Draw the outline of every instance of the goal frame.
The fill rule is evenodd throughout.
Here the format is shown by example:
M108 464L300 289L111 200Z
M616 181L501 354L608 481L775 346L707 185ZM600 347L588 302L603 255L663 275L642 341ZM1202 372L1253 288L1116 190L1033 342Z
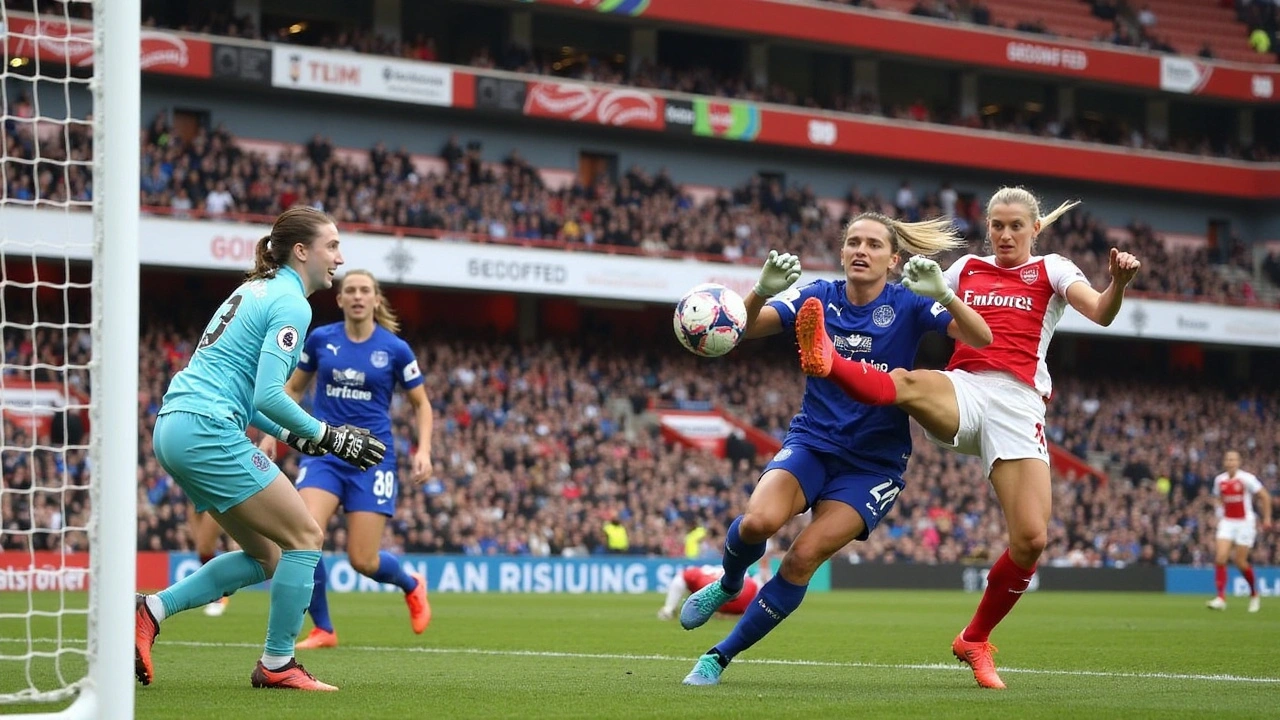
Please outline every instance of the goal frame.
M92 464L87 655L87 674L74 701L61 711L5 716L16 718L99 718L121 720L134 718L135 692L132 655L136 580L136 495L139 299L140 64L141 0L94 0L93 5L93 73L90 85L94 111L93 156L92 350L90 372L92 394L90 456Z

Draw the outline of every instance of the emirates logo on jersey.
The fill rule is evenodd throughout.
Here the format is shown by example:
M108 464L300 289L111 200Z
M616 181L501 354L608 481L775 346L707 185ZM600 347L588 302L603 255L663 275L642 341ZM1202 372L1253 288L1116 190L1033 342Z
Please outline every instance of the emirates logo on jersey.
M1022 269L1020 272L1021 279L1028 285L1033 284L1039 279L1039 266L1031 266Z
M970 290L964 290L963 302L973 308L984 307L996 307L1011 308L1026 311L1034 311L1034 299L1028 296L1010 296L998 295L993 293L977 294Z

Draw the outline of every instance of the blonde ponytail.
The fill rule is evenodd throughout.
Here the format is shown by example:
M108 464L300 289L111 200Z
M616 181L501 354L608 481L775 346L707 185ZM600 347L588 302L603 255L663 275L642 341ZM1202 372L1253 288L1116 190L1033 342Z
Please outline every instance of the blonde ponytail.
M889 239L894 253L904 250L916 255L931 256L944 251L964 246L966 242L958 233L951 220L945 217L937 218L915 222L903 222L875 212L864 212L854 217L846 227L844 234L847 237L852 225L860 220L869 219L884 225L889 231Z

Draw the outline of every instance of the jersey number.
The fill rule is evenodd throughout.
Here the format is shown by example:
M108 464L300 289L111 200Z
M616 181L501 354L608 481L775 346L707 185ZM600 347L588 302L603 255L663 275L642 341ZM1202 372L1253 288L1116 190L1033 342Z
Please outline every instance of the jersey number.
M391 498L394 493L395 486L394 471L390 471L376 470L373 486L373 494L378 497Z
M230 297L224 305L228 308L225 313L218 317L219 322L215 327L208 331L202 336L197 349L205 348L213 344L221 337L230 321L234 318L243 299L242 295L237 294Z

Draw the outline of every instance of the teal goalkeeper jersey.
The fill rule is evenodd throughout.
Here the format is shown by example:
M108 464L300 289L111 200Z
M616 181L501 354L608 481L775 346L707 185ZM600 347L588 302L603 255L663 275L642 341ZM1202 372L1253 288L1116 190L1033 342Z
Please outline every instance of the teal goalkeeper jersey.
M229 419L243 431L254 420L257 409L263 406L263 379L270 392L268 418L303 437L315 437L321 424L282 394L284 382L297 366L303 345L303 338L313 316L300 277L292 268L282 267L272 279L247 281L230 295L207 325L187 367L174 376L163 399L160 414L182 411L213 418Z

